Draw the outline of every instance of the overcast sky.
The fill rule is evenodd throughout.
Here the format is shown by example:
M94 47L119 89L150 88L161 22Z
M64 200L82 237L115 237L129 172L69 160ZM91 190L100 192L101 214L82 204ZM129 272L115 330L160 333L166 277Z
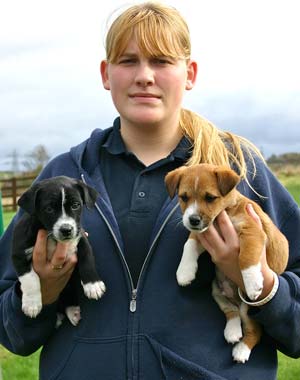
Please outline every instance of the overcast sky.
M109 93L102 88L99 72L99 62L104 56L104 37L109 16L116 8L133 3L116 0L0 0L0 169L11 169L11 159L7 159L15 149L21 157L40 144L44 145L52 157L85 140L94 128L105 128L111 125L116 114ZM221 128L245 136L257 145L266 156L288 152L300 152L300 55L299 42L300 34L299 11L299 0L170 0L165 3L175 6L184 15L190 27L193 48L192 55L199 65L198 81L194 89L186 94L184 106L200 113Z

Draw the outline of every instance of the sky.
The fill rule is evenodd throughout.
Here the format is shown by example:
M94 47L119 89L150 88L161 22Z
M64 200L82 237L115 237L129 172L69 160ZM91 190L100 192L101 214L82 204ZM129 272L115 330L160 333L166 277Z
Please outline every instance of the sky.
M103 89L99 72L99 62L105 57L104 44L106 29L116 10L138 2L113 0L108 1L98 0L0 0L0 170L11 170L13 152L17 152L20 169L23 156L31 152L37 145L44 145L51 157L66 151L86 139L95 128L105 128L110 126L117 113L113 106L109 92ZM187 20L191 32L192 48L192 58L198 62L198 78L194 89L185 93L184 106L203 115L220 128L246 137L258 146L266 157L275 154L300 151L300 55L299 42L300 32L299 13L300 5L298 0L169 0L164 2L177 8Z

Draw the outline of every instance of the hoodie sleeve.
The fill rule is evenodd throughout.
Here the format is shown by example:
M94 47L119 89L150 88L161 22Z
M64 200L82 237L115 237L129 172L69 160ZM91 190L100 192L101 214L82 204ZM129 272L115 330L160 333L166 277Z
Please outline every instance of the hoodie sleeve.
M12 265L11 256L11 242L13 227L18 216L17 215L0 240L0 313L1 317L0 324L0 343L13 353L21 355L28 355L36 351L48 338L55 329L56 317L56 304L45 306L37 317L32 319L26 316L22 311L21 299L18 279Z
M47 340L55 331L57 304L44 306L39 315L35 318L30 318L22 312L21 303L21 293L18 279L12 264L11 255L11 242L14 225L19 217L18 213L0 240L0 343L9 350L20 355L28 355L34 352L46 342ZM99 139L103 138L100 130L97 130L92 133L93 138L85 141L71 150L56 157L49 162L35 181L39 181L43 179L61 175L65 175L75 178L80 178L80 171L79 173L80 162L83 158L87 144L94 145L93 152L97 152ZM90 161L95 162L94 153Z
M279 276L279 288L274 298L264 306L257 308L252 307L248 314L262 324L266 333L274 339L278 349L287 355L296 358L300 357L300 213L298 208L294 208L286 222L282 227L281 230L287 237L289 241L289 262L286 270L283 274Z
M252 185L255 190L264 197L254 195L248 196L258 202L264 210L271 218L288 240L289 244L289 259L286 271L279 276L279 287L277 292L273 299L268 303L260 307L251 307L248 314L263 326L265 333L269 335L273 340L277 348L285 354L295 358L300 357L300 209L289 193L281 184L265 165L258 163L257 170L257 175Z
M8 349L16 354L23 355L28 355L34 352L44 344L51 334L55 333L56 316L57 304L44 306L40 314L35 318L31 318L25 315L22 310L20 285L11 260L11 244L14 226L20 215L20 211L15 217L0 240L0 317L0 343ZM74 177L78 177L78 170L74 161L71 157L70 153L65 153L52 160L44 169L36 180L37 181L47 178L59 175L67 175Z

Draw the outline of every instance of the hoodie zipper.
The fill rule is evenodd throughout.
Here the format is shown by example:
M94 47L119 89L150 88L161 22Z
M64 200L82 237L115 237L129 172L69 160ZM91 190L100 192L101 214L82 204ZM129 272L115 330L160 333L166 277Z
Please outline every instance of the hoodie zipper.
M117 246L118 250L126 269L130 281L131 289L131 297L129 307L130 312L134 313L137 308L137 295L141 276L144 271L148 259L152 252L153 248L161 233L166 224L172 215L179 206L178 202L172 209L167 216L164 221L156 235L153 241L147 254L140 272L138 278L137 284L135 289L129 268L122 250L120 246L116 236L109 222L97 204L95 206L97 210L104 220ZM81 174L82 181L87 184L83 174Z
M95 203L95 207L104 220L115 242L122 260L125 266L130 281L131 289L131 297L129 305L129 309L131 313L135 313L137 309L137 295L139 286L141 279L142 273L144 272L148 259L151 254L154 247L163 229L170 218L175 211L179 207L178 203L174 206L165 219L154 239L147 254L140 272L138 278L137 284L135 289L129 268L122 250L120 246L116 236L109 222L101 210L99 206ZM135 344L135 340L132 338L131 358L132 372L136 366L135 361L135 350L134 348ZM83 174L81 174L82 181L86 184L86 182Z

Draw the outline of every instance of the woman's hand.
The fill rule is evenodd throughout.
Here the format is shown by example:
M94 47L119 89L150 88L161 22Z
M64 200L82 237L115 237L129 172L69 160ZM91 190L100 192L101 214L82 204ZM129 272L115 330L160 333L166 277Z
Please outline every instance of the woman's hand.
M33 268L40 278L42 298L43 305L50 304L56 301L69 280L77 261L77 256L74 254L67 258L68 243L57 243L57 246L50 262L47 258L47 232L44 230L39 230L35 246L33 252Z
M242 289L244 288L242 277L239 266L239 260L238 262L240 246L238 235L233 225L226 212L222 211L216 219L217 225L218 226L212 225L204 232L198 235L197 237L202 246L208 251L211 256L212 260L225 275L234 282Z
M212 260L225 275L234 282L235 282L240 289L244 290L244 286L242 277L239 266L239 256L240 244L238 235L230 219L225 211L222 211L216 219L217 226L211 225L208 230L198 236L199 241L211 256ZM264 298L271 291L274 281L273 273L267 263L266 256L266 250L264 246L261 255L261 268L264 279L263 290L258 300ZM255 220L258 225L262 228L261 222L258 216L255 212L251 204L247 204L247 213Z

